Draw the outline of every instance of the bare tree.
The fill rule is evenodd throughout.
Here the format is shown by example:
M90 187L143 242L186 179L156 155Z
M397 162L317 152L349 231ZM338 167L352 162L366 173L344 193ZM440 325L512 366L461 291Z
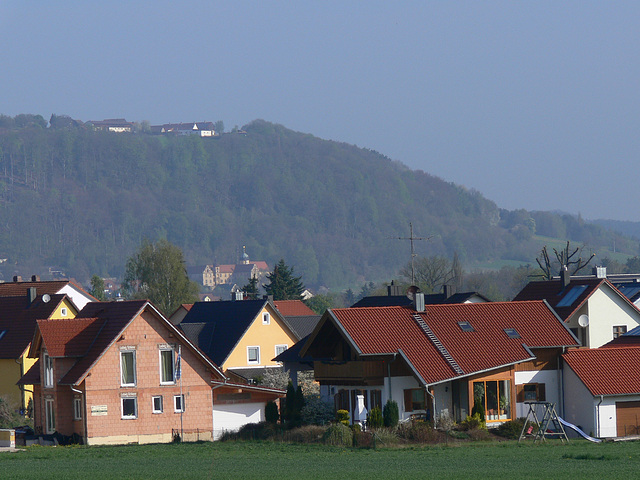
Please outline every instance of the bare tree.
M559 251L554 248L553 250L555 257L555 261L551 261L546 244L542 249L536 261L542 272L531 276L536 277L541 277L545 280L551 280L556 275L560 275L565 268L569 271L571 275L574 275L587 266L595 256L593 252L585 262L582 254L584 246L574 248L571 252L570 241L567 241L566 245L563 249Z

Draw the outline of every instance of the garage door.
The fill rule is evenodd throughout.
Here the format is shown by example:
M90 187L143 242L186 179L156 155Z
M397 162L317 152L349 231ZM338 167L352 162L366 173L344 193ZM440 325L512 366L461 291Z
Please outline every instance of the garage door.
M620 437L631 435L640 435L640 401L635 401L633 402L616 402L617 434Z
M213 414L213 436L214 440L219 439L222 434L227 431L237 431L244 425L250 423L257 423L264 420L264 403L248 403L244 404L214 405Z

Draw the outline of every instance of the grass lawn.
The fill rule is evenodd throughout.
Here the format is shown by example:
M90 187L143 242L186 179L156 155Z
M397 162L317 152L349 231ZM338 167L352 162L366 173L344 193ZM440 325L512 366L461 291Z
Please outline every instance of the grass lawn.
M640 443L634 442L595 444L584 441L573 440L568 444L550 441L543 445L519 444L515 441L501 442L477 442L458 445L415 446L380 448L376 450L339 448L320 445L307 445L266 442L240 442L94 447L31 447L19 453L0 453L0 479L81 479L96 480L106 478L174 479L191 478L303 479L312 478L361 478L365 479L390 478L543 478L547 479L570 478L634 478L640 470Z

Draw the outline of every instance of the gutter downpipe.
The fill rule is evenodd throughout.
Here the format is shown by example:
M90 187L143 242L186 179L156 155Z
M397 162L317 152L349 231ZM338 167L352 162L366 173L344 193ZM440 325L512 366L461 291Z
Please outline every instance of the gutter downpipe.
M393 354L393 359L387 363L387 367L388 373L387 371L388 379L388 400L392 400L391 376L391 372L390 368L392 363L396 360L397 356L397 352Z
M436 399L435 394L431 392L427 385L426 387L425 385L425 389L427 393L432 399L433 408L432 417L433 429L436 429Z
M561 356L557 360L558 365L559 377L558 379L560 384L560 397L561 407L560 409L562 418L565 418L565 403L564 380L564 373L563 369L562 360L561 361L562 355L566 352L566 348L564 345L562 348L562 352Z
M84 392L80 390L75 388L71 385L70 384L70 388L72 391L81 395L83 404L84 404L83 427L84 433L83 437L84 445L88 445L88 441L87 418L86 403L85 399Z
M600 400L596 407L596 416L597 414L596 421L596 427L597 431L595 436L598 438L601 438L600 425L600 407L604 400L603 395L600 395Z

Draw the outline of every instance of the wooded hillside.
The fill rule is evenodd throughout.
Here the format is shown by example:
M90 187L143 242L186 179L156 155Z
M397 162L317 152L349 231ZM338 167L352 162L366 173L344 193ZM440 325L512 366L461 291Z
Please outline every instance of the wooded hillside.
M376 152L299 133L259 119L243 127L246 134L230 133L217 138L207 138L107 133L72 124L47 128L39 121L16 122L0 130L0 257L9 259L0 268L4 276L45 272L50 265L60 267L69 275L85 282L92 274L122 276L126 259L146 237L152 241L164 237L182 248L189 264L236 263L243 244L253 260L266 260L271 266L282 257L303 277L306 286L346 287L368 281L388 280L410 260L408 242L393 238L409 236L408 223L412 222L416 236L434 236L429 242L416 242L419 255L458 255L465 266L504 259L532 264L541 244L534 233L588 243L595 248L612 245L614 234L569 215L502 210L481 194L420 171L415 171ZM616 250L636 256L639 242L615 234Z

